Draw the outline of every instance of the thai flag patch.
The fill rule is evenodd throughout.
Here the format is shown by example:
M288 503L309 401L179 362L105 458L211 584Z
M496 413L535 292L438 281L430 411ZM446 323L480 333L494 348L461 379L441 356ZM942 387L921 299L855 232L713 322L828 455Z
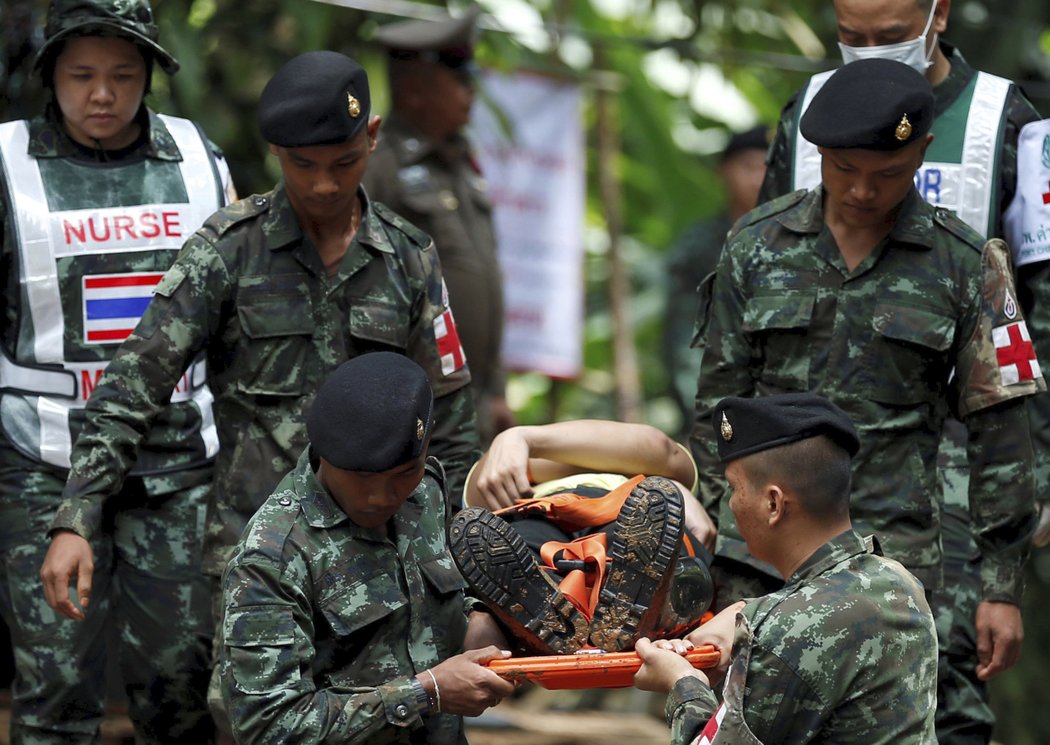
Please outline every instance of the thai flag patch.
M163 274L155 272L84 276L83 281L83 311L85 342L91 344L116 344L125 340L132 332L144 313Z
M1020 321L993 328L992 334L1002 385L1007 386L1043 377L1025 321Z

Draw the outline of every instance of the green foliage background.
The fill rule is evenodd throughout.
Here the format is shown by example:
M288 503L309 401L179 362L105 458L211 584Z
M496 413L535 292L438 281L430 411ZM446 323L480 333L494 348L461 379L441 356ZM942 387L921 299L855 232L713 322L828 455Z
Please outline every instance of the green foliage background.
M622 251L631 275L630 315L645 401L644 418L671 433L678 430L677 412L664 392L667 384L659 350L664 302L663 253L674 237L690 223L718 211L722 201L711 157L684 151L672 133L683 128L701 133L712 153L729 130L716 99L706 115L697 111L686 95L668 92L646 73L645 59L656 50L685 62L714 64L751 104L759 121L773 125L781 105L813 71L837 64L833 10L826 0L482 0L490 11L505 3L532 8L545 25L540 32L549 47L540 51L522 45L513 34L488 31L483 37L478 60L488 66L542 70L579 79L589 92L596 73L588 63L566 64L571 48L600 57L616 83L616 122L622 147L614 164L622 194ZM255 128L255 108L261 88L279 65L298 52L329 47L357 57L371 71L375 112L387 111L382 59L367 41L375 26L393 17L307 0L153 0L163 42L183 65L176 77L155 76L152 106L196 119L227 154L241 195L269 189L279 174ZM575 381L552 381L534 374L513 375L512 400L523 423L582 417L617 417L612 354L607 242L598 194L592 91L585 96L589 146L584 373ZM1050 115L1050 8L1046 0L956 0L947 36L975 66L1020 81L1043 114ZM1031 563L1025 610L1027 637L1022 664L993 683L993 696L1000 719L997 738L1011 745L1036 745L1046 742L1050 726L1044 670L1050 662L1050 626L1041 612L1050 600L1050 552L1044 549ZM38 42L47 0L6 0L0 7L0 119L34 112L41 97L26 74L28 57ZM656 18L671 11L683 20L671 33L661 30ZM397 2L370 3L379 10L392 10Z

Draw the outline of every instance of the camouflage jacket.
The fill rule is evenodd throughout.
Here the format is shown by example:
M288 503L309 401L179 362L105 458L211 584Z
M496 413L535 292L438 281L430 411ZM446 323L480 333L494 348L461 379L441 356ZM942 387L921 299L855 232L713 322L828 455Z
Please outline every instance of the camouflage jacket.
M756 741L766 745L798 745L811 742L833 742L845 745L933 745L936 741L934 729L937 671L937 646L934 622L921 585L898 563L874 554L872 542L850 529L828 542L803 563L782 589L749 603L739 615L732 659L724 686L725 711L712 743L737 745ZM677 745L692 742L716 710L714 692L691 675L676 683L664 709Z
M669 390L683 414L683 429L686 435L693 411L700 354L694 345L697 310L697 291L705 277L714 271L727 234L732 225L728 215L723 212L689 227L676 241L668 252L666 270L668 289L664 318L663 351L669 382Z
M315 477L308 449L249 523L223 576L223 618L220 634L220 670L223 695L237 741L259 743L464 743L462 717L442 714L426 715L414 695L410 677L462 651L468 608L475 602L462 595L465 585L452 559L445 537L445 504L440 466L431 458L423 480L396 514L390 531L364 529L350 521Z
M739 221L728 239L713 281L709 306L701 309L705 341L691 446L700 469L701 499L720 527L716 552L776 573L750 557L733 521L710 421L711 410L723 398L810 390L828 397L849 415L860 432L861 448L854 461L851 513L859 531L877 535L887 555L902 562L930 588L940 585L940 549L935 460L943 421L948 411L963 419L970 431L970 513L982 560L984 599L1018 602L1023 585L1022 570L1034 524L1032 454L1023 398L1046 388L1041 377L1011 383L999 362L995 339L1017 336L1023 348L1024 321L1015 298L1005 243L983 240L951 212L928 205L913 188L902 204L892 233L852 271L847 270L834 238L823 222L822 189L794 193L758 207Z
M1015 194L1017 178L1017 143L1020 130L1024 125L1042 118L1034 106L1016 85L1010 89L1006 102L1002 140L998 153L998 178L996 183L998 212L994 237L1003 236L1002 219ZM1043 263L1021 268L1016 275L1018 298L1029 322L1029 330L1038 350L1050 350L1050 282L1046 281L1050 266ZM798 93L782 109L775 137L768 155L766 176L759 195L759 204L787 193L791 189L792 153L797 116ZM1036 478L1040 498L1050 499L1050 391L1033 397L1029 410L1037 471ZM939 117L948 110L976 76L977 71L967 63L960 51L941 41L942 50L951 61L951 70L948 76L934 87L935 115ZM955 443L943 454L945 462L960 467L965 467L963 432L957 426L949 431Z
M100 527L102 500L117 490L135 455L135 450L183 369L202 349L206 356L220 444L204 549L205 570L218 575L248 520L307 445L304 418L313 394L327 374L353 355L379 350L403 351L428 373L435 395L435 426L431 453L444 461L457 494L478 447L467 367L453 368L443 362L436 329L443 328L448 301L431 239L382 205L367 202L359 228L334 277L328 277L317 252L302 231L281 185L271 192L246 198L214 214L184 245L134 333L124 342L88 402L88 424L74 447L70 477L53 528L69 528L89 539Z
M504 395L505 380L500 361L503 326L503 290L490 205L485 182L478 171L466 140L462 136L441 144L418 136L404 120L393 114L383 125L378 146L371 158L363 181L373 199L386 205L429 234L434 240L450 295L453 312L471 371L472 387L477 395Z

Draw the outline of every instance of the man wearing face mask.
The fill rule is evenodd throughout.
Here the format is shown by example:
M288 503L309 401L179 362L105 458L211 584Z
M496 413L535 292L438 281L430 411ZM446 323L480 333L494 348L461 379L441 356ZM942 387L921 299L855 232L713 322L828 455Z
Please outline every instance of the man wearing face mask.
M1005 215L1016 191L1018 131L1040 116L1018 87L1008 80L972 69L959 51L939 38L946 30L951 0L834 0L840 47L844 63L873 57L897 60L921 72L933 87L935 102L932 142L914 179L919 193L932 204L950 209L986 238L1006 236ZM1004 631L1022 634L1020 612L994 629L977 621L981 597L980 566L968 519L968 471L965 429L958 421L948 420L939 455L938 474L943 495L944 595L935 605L944 659L938 703L938 735L942 742L988 742L994 721L984 683L974 673L979 651L991 635ZM831 75L831 71L816 75L783 108L759 199L760 204L797 189L819 185L821 161L817 148L799 133L798 123L810 102ZM1016 270L1018 297L1037 347L1050 347L1050 340L1039 342L1050 326L1041 316L1049 307L1046 276L1050 261L1024 265ZM1050 397L1045 393L1032 398L1029 405L1039 499L1050 497L1046 488L1050 471Z

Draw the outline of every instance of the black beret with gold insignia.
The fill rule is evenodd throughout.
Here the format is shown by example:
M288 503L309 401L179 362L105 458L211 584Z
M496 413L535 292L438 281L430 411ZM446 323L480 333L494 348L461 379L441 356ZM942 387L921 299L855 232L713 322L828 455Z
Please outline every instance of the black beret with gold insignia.
M721 401L713 411L712 420L720 462L725 463L747 455L820 435L826 435L853 456L859 450L859 437L851 421L841 409L824 397L811 393L790 393L756 398L729 397Z
M814 96L800 123L800 131L805 138L817 146L836 149L863 149L883 151L895 150L925 136L930 130L934 116L933 90L926 78L908 65L890 59L862 59L848 64L835 71Z
M334 466L344 470L376 473L389 470L419 457L428 443L432 425L433 393L425 373L416 363L402 355L391 352L375 352L361 355L343 363L322 383L307 415L307 431L313 452Z
M341 143L352 139L367 123L370 112L370 92L366 71L353 59L333 51L314 51L297 56L281 67L265 86L260 98L258 116L260 130L266 142L283 147L300 147Z

